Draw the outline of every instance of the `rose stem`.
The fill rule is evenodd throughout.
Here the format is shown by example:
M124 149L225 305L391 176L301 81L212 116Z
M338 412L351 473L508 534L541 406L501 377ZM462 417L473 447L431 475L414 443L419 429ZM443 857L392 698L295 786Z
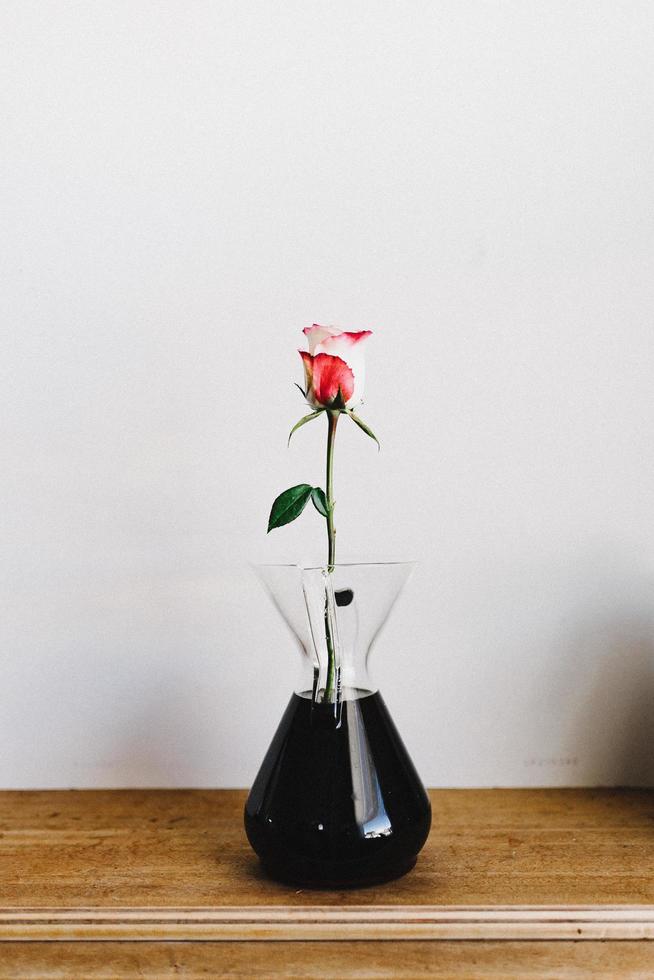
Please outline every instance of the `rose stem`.
M336 431L340 411L328 411L328 429L326 475L326 489L327 515L326 519L328 540L328 574L333 573L335 560L335 544L336 532L334 526L333 471L334 447ZM325 624L328 658L328 666L324 700L329 701L333 695L335 676L335 654L328 613L328 603L326 599L325 608Z
M335 561L335 541L336 535L333 517L334 506L333 493L333 466L335 435L340 412L331 410L328 415L327 465L326 470L326 489L327 509L328 513L326 518L328 539L328 561L329 571L332 572Z

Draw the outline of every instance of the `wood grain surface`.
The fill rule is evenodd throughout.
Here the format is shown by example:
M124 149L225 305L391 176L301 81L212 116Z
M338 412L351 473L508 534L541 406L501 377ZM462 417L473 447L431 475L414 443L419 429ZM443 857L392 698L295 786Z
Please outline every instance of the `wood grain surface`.
M17 791L0 793L0 855L3 907L49 906L84 907L319 905L649 905L654 899L654 790L547 790L432 790L433 830L413 872L386 886L346 891L319 891L295 888L266 880L245 838L242 821L244 791L216 790Z
M607 980L650 980L654 975L654 943L630 942L489 942L425 942L381 943L372 942L294 943L150 943L146 942L68 943L9 943L0 949L0 980L126 980L133 977L143 980L174 980L193 978L301 978L305 980L409 980L428 977L437 980L585 980L592 977Z

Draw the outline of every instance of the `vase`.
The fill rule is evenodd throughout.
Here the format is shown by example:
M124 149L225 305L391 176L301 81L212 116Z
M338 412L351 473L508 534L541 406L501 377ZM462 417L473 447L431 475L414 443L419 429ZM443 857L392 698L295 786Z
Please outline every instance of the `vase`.
M330 568L268 565L255 568L295 639L301 654L301 674L244 806L246 834L266 873L277 880L315 887L349 887L384 882L401 876L412 868L428 834L431 821L430 801L368 668L371 649L411 571L413 563L336 564Z

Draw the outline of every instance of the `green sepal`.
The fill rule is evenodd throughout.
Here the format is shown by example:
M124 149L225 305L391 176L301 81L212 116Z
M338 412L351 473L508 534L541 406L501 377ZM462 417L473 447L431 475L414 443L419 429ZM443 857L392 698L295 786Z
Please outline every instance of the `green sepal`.
M285 491L276 498L272 506L268 524L268 533L273 529L286 525L300 516L313 492L313 488L306 484L300 484Z
M305 398L306 400L307 394L307 393L298 383L294 383L295 385L301 393L304 399Z
M346 399L343 393L341 386L339 385L337 394L332 402L329 407L331 410L346 411Z
M368 425L351 410L346 410L346 414L371 438L378 444L378 452L381 448L379 441Z
M312 491L311 498L315 508L322 517L327 518L329 510L327 500L324 491L319 487L314 487Z
M321 409L318 409L299 420L294 426L291 431L288 438L287 446L290 445L290 441L294 432L309 421L315 418L319 415L325 410Z

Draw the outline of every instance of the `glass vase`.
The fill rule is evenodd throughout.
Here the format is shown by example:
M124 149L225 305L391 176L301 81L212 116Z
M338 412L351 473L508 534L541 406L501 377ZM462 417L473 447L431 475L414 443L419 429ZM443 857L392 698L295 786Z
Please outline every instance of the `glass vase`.
M300 677L250 792L244 811L247 837L267 873L273 878L306 886L345 887L377 883L399 877L411 869L427 837L432 819L429 799L382 698L368 672L368 655L413 567L412 563L337 564L329 568L270 565L257 567L258 574L296 640L302 655Z

